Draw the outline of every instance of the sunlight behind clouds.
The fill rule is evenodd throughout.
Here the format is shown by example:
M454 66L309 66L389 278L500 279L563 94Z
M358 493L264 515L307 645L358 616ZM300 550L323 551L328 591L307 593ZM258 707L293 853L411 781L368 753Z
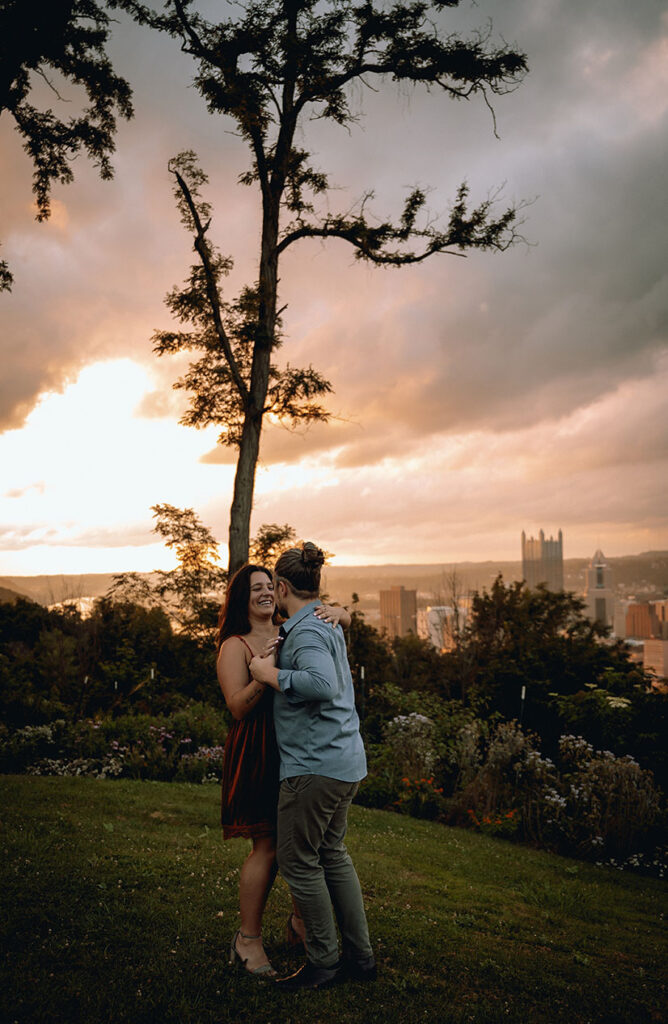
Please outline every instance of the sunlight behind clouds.
M13 485L1 494L2 546L9 550L3 561L4 571L11 572L11 553L38 546L39 555L33 566L21 559L22 571L45 571L50 558L40 545L71 545L72 571L86 571L84 549L90 549L89 571L102 571L96 549L111 548L105 559L110 568L138 568L142 548L146 557L154 555L150 506L159 502L195 507L217 490L228 496L232 479L232 467L201 465L198 457L214 443L216 430L198 432L179 426L174 420L136 418L135 411L143 396L156 386L148 371L127 359L89 365L61 394L45 393L21 430L9 431L0 438L0 456L4 479ZM58 571L65 571L71 556L61 557Z

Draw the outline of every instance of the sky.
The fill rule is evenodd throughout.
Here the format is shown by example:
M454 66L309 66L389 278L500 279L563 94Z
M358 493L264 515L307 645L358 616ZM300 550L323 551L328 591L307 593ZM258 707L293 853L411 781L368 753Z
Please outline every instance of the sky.
M300 538L317 540L342 565L520 559L520 532L564 533L564 557L629 554L668 547L668 240L665 193L668 162L668 5L657 0L481 0L438 15L448 31L493 21L493 33L527 52L530 72L518 90L495 101L498 139L483 101L453 103L439 93L385 86L352 94L362 119L349 132L320 121L307 125L303 139L337 187L329 201L331 210L344 210L371 188L378 217L398 212L407 188L427 186L431 213L446 215L459 183L467 179L478 202L501 186L503 201L527 201L522 231L528 242L502 254L439 255L416 267L393 270L365 267L342 242L306 242L287 251L280 270L285 340L278 358L295 366L311 364L332 381L331 422L295 434L273 424L264 429L252 524L291 523ZM192 248L175 209L166 162L180 150L194 149L211 180L204 193L213 204L212 238L236 261L225 294L254 279L259 231L257 195L236 182L249 158L231 123L208 114L192 83L194 67L176 44L120 19L109 49L116 69L133 84L136 115L118 131L114 181L102 182L85 158L75 161L75 184L54 189L53 216L45 225L35 222L30 163L6 113L0 117L0 241L15 278L13 293L0 295L0 576L171 568L174 559L153 534L152 504L193 508L219 540L224 565L235 452L216 446L216 428L199 431L179 425L185 396L172 388L188 358L154 356L151 333L172 326L163 297L188 274Z

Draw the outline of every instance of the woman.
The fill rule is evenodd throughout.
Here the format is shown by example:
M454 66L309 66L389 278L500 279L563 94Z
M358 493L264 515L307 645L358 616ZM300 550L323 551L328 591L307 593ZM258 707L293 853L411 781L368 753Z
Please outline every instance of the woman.
M221 820L225 839L241 836L252 840L252 848L241 869L239 890L240 904L240 927L233 937L230 950L230 960L259 978L276 976L262 945L261 925L264 908L277 871L275 851L278 786L278 756L272 718L273 690L252 679L248 667L253 655L266 656L277 649L278 628L272 573L261 566L249 564L239 569L230 582L219 620L217 674L223 695L234 720L226 739L223 768ZM333 624L350 625L350 615L344 608L322 605L314 613ZM296 908L289 918L288 929L294 941L303 940L303 927Z

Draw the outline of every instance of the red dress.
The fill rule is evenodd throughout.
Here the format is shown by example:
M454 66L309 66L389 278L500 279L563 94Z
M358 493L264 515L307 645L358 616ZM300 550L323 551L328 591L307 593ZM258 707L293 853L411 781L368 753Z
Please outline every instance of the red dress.
M275 835L279 777L279 758L273 722L273 690L268 686L259 701L244 718L233 722L226 739L223 762L221 821L224 839L239 837L254 839ZM252 658L253 652L243 637L239 637L248 649Z

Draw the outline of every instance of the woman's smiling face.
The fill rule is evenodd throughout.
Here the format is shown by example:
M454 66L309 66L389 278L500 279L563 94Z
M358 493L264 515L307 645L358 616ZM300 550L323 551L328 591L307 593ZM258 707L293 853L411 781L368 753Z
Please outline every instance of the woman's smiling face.
M253 617L265 619L272 617L275 609L274 586L272 577L261 571L256 571L251 574L249 584L249 617Z

